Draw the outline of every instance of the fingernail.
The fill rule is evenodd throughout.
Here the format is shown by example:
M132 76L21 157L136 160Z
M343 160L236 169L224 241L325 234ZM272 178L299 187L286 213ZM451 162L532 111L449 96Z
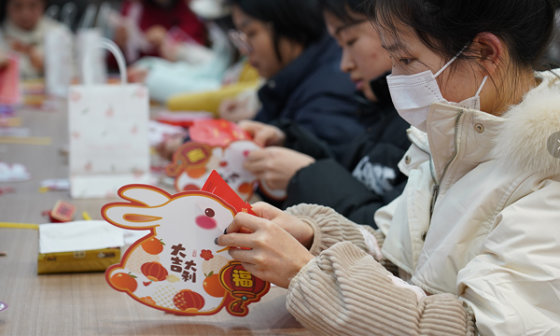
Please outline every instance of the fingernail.
M217 245L218 245L218 237L216 237L214 241L214 244Z
M227 226L224 230L224 234L227 234Z

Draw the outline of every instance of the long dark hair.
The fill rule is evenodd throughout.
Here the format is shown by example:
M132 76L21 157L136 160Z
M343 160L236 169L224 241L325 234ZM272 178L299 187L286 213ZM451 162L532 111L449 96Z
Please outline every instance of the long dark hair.
M5 21L6 17L7 8L8 2L10 0L4 0L0 2L0 25L3 25Z
M155 1L153 0L144 0L144 2L152 6L156 7L160 7L168 9L171 9L175 7L180 0L172 0L168 5L164 6L163 6Z
M400 22L413 28L424 44L441 55L451 58L472 41L478 33L489 32L494 34L505 42L508 48L512 61L521 68L530 67L534 69L540 67L540 62L551 39L554 26L554 14L558 1L552 0L510 0L506 3L502 1L473 0L376 0L369 10L373 19L385 29L396 33L396 25Z
M361 19L356 18L354 14L360 14L367 15L367 11L372 5L371 1L367 2L363 0L319 0L319 5L322 11L327 12L333 15L341 21L346 24L353 24L361 22Z
M325 26L322 14L319 9L318 4L316 0L229 0L230 4L238 7L246 14L258 20L271 24L273 31L273 35L276 57L281 60L279 49L279 38L283 37L301 44L306 47L320 39L325 32Z

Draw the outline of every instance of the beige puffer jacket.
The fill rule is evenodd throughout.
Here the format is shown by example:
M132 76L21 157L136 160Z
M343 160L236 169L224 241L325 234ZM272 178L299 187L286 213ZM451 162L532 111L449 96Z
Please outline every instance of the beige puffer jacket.
M312 252L319 254L292 280L287 306L304 325L326 334L471 334L477 332L484 335L560 335L560 81L550 73L537 74L541 83L527 94L523 101L500 117L449 105L435 104L428 115L429 151L421 142L414 144L403 160L402 166L409 176L407 187L399 198L376 213L376 221L382 231L375 233L382 248L382 260L388 260L399 267L401 277L430 294L426 298L390 277L368 253L376 255L365 229L316 206L303 205L289 210L314 227L316 234ZM424 160L422 154L433 153L432 160Z

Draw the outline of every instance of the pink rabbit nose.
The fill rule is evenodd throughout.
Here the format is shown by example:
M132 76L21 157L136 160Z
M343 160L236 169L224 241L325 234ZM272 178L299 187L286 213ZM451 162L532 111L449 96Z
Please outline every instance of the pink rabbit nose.
M215 219L209 217L204 215L202 215L197 217L196 217L195 221L197 225L203 229L213 229L217 227L217 223Z

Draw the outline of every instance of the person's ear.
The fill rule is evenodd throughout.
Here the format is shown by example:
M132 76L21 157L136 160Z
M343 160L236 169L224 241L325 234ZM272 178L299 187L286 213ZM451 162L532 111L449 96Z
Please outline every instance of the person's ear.
M473 40L473 47L476 48L476 52L479 56L479 62L486 70L489 75L491 75L495 73L499 66L504 60L507 48L506 47L505 42L492 33L487 32L483 32L478 34Z

